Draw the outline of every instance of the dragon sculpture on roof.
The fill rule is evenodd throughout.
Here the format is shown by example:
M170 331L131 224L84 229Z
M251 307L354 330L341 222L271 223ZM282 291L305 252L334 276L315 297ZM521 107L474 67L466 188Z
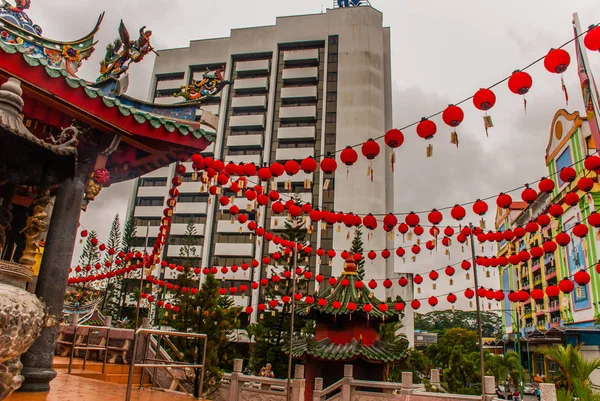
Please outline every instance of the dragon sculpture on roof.
M223 72L224 74L225 66L212 71L207 69L203 74L202 79L198 81L194 80L193 79L191 85L181 86L179 92L172 95L175 97L183 97L185 102L200 102L208 98L216 95L227 85L231 84L231 82L224 79Z
M25 11L31 7L31 0L16 0L14 6L4 0L0 0L0 18L3 18L16 25L22 27L31 33L38 35L42 35L42 28L34 24Z
M116 39L106 47L106 53L104 58L101 62L100 73L101 74L97 81L102 81L111 77L117 79L128 71L131 63L138 63L142 61L147 54L154 51L150 41L152 30L146 30L145 26L139 30L139 38L136 40L130 40L130 35L122 20L119 27L119 38Z

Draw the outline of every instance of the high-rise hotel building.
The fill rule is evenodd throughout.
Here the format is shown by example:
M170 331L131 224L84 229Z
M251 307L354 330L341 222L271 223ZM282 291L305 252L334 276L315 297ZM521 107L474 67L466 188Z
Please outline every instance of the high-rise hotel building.
M390 28L383 27L381 12L367 6L330 9L320 14L276 18L276 25L231 30L231 37L192 41L187 48L160 50L155 62L149 100L159 103L175 103L182 99L171 96L182 86L200 78L205 70L225 66L225 79L234 82L218 95L198 106L221 117L215 142L203 153L228 162L266 164L294 159L299 161L308 156L316 157L380 136L392 127L392 84L390 66ZM200 266L238 266L276 250L276 246L248 233L247 228L234 221L218 201L208 202L208 194L199 192L201 184L188 175L184 179L164 255L167 260L178 257L187 223L191 220L195 223ZM394 209L393 179L388 148L381 143L382 154L370 163L363 157L349 169L340 163L334 176L323 176L319 170L310 176L302 172L292 177L278 177L277 188L283 194L297 193L301 200L321 208L359 214L386 213ZM142 246L146 235L146 225L150 224L150 244L156 236L164 203L168 197L168 184L175 171L173 165L139 178L131 202L137 224L138 245ZM339 252L349 249L355 232L344 227L324 230L315 223L310 239L314 248L335 249ZM394 248L393 241L380 228L370 233L363 229L364 252ZM395 278L393 258L365 262L366 278ZM238 286L243 282L257 281L270 272L265 266L252 270L225 274L225 286ZM327 276L341 273L344 261L338 256L331 267L326 256L320 265L314 253L307 264L317 273ZM273 231L283 230L286 217L272 216L269 206L255 216L259 225ZM244 297L235 296L237 304L256 306L261 300L260 289ZM406 291L387 295L412 300L412 287L401 290L394 286L394 291ZM239 196L234 202L243 212L250 201ZM404 324L412 334L412 315ZM175 278L175 274L167 269L165 279ZM367 173L369 167L373 169L373 179ZM306 189L307 179L312 184Z

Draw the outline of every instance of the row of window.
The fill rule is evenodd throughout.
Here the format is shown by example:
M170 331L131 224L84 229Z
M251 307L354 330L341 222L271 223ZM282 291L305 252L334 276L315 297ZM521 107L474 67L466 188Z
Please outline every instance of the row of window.
M166 176L161 178L141 178L139 186L142 187L163 187L167 185L167 180Z

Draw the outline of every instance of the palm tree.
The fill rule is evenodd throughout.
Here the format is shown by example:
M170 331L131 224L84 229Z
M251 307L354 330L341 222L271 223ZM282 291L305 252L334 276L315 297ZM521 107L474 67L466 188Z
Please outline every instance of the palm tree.
M520 361L518 355L514 352L510 351L503 355L495 355L490 353L486 354L486 362L485 360L486 373L495 376L498 383L504 382L505 389L508 389L508 381L510 377L511 384L516 386L519 381L519 367Z
M582 355L580 351L584 344L578 344L577 346L567 345L566 347L562 345L554 345L541 347L538 351L550 360L557 364L564 379L567 393L572 393L574 397L578 397L581 401L589 400L591 396L591 384L589 377L596 369L600 368L600 359L596 359L588 361Z

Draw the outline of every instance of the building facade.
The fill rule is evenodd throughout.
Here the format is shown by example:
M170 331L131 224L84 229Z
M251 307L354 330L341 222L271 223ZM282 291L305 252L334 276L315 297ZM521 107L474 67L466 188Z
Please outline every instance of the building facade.
M535 353L536 346L558 342L583 342L583 335L587 347L592 347L597 351L600 340L589 336L589 332L595 332L596 323L600 317L599 303L600 299L600 275L596 270L600 240L597 230L590 226L590 234L583 238L573 235L571 228L577 223L585 222L590 213L598 209L600 202L600 187L597 182L588 194L577 189L577 178L574 183L563 182L558 175L561 169L572 165L579 177L587 176L596 179L596 174L586 171L582 161L587 156L596 153L587 118L580 116L578 112L570 113L560 109L553 118L545 160L549 177L554 181L555 189L551 194L541 194L531 206L521 202L515 202L509 210L498 210L496 218L496 230L501 231L522 227L543 213L547 213L551 204L560 205L564 211L561 217L551 219L551 224L521 238L511 241L498 242L498 256L508 256L519 251L541 245L561 232L570 234L571 242L565 247L558 247L556 251L517 265L508 265L500 269L501 286L506 291L542 289L545 297L538 301L531 299L523 303L510 303L507 298L503 303L503 320L506 340L513 344L520 341L523 349L527 348L527 357L522 359L532 375L547 375L552 373L552 368L542 356ZM562 278L571 278L579 270L586 270L591 276L591 282L585 286L575 285L574 291L569 294L562 293L550 298L544 289L551 285L557 285ZM571 206L565 203L565 195L575 191L580 197L579 203Z
M155 63L149 99L157 103L171 103L181 100L171 95L209 69L224 67L224 78L233 83L218 95L199 106L221 117L215 142L205 153L225 161L252 163L259 167L265 164L320 156L380 136L392 127L392 108L390 58L390 29L382 26L382 14L367 4L363 6L334 8L320 14L276 18L276 25L232 30L230 37L192 41L189 47L160 51ZM209 196L188 173L184 178L164 256L166 260L178 258L187 223L194 222L199 266L237 266L277 250L275 245L252 235L216 202L209 202ZM273 189L321 208L365 215L369 213L386 213L393 209L393 177L389 162L389 149L382 145L382 155L371 162L361 159L348 171L340 167L333 177L325 177L319 172L280 177L269 182L267 190ZM135 214L139 247L145 245L146 226L150 225L149 244L157 236L164 203L168 197L167 184L175 173L173 165L143 177L137 183L130 207ZM355 232L343 226L325 230L313 223L313 231L309 235L313 248L349 250ZM218 273L226 288L270 276L271 267L263 266L254 270ZM337 257L332 264L313 255L300 263L325 276L338 275L343 271L343 260ZM395 278L394 259L389 259L365 264L367 278ZM259 207L253 217L266 230L278 231L284 228L286 217L271 216L270 208ZM365 250L393 249L393 241L381 229L363 237ZM246 295L234 297L237 305L254 305L253 322L257 319L256 306L261 300L260 288ZM233 202L242 210L255 207L244 197L239 195ZM403 293L384 295L412 299L412 288L407 287ZM166 279L174 279L177 273L167 269L163 274ZM404 323L407 331L412 334L412 315ZM375 172L372 179L366 173L369 167ZM237 195L226 191L227 197Z

